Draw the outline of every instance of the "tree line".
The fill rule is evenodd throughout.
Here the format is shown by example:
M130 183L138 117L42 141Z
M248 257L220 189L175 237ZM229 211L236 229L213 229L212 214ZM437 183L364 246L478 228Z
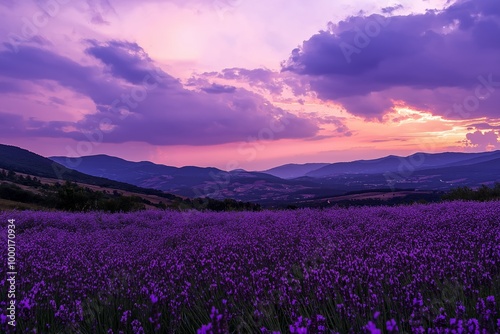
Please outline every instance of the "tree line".
M62 183L57 182L53 184L42 183L37 177L19 175L12 171L1 170L0 175L0 181L10 181L0 183L0 198L12 201L40 206L51 209L76 212L100 211L111 212L127 212L143 210L148 206L160 209L186 210L190 209L216 211L257 211L261 209L260 205L228 199L222 201L206 198L184 199L180 197L172 196L173 199L167 199L167 204L162 201L155 203L145 198L135 195L125 195L115 190L111 191L105 190L94 190L70 181Z
M465 186L460 187L453 189L444 195L442 196L443 200L457 200L480 201L487 201L496 200L500 199L500 183L496 182L492 187L490 187L483 185L475 189Z

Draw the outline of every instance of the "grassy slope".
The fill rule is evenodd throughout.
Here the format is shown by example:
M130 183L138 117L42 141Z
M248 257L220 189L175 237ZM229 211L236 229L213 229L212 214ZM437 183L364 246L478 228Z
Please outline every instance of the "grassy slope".
M49 159L23 149L14 146L0 145L0 168L39 177L59 180L59 182L66 180L83 184L97 186L104 188L116 189L141 194L154 195L172 199L176 198L180 199L180 197L173 195L164 193L156 190L143 188L120 182L98 177L91 176L65 167Z

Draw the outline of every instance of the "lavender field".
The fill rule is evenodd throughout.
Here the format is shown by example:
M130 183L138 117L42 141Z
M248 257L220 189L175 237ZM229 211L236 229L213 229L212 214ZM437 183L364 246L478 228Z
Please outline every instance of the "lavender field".
M442 204L389 207L242 213L189 213L151 211L128 214L33 212L0 212L1 227L5 230L8 219L17 219L17 332L24 333L369 333L500 333L500 203L452 202ZM6 321L6 303L2 301L1 332L9 331ZM2 297L7 293L7 281L1 280ZM1 266L1 278L6 277L5 266ZM1 243L6 244L6 233L1 234Z

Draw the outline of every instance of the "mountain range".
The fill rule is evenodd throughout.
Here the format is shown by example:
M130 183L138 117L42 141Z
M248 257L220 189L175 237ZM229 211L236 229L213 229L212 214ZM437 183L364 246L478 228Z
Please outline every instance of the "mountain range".
M174 199L180 199L178 196L167 194L161 191L150 188L144 188L131 184L117 181L87 174L68 168L49 159L24 149L14 146L0 144L0 169L7 170L47 179L63 182L69 181L87 185L135 193L138 194L159 196L163 198Z
M295 203L343 195L350 192L392 190L443 191L460 186L475 186L500 182L500 151L479 153L418 153L405 157L391 155L379 159L332 163L289 164L262 171L247 171L243 170L225 171L215 168L205 168L192 166L179 168L146 162L131 162L120 158L104 155L87 156L76 159L65 157L50 157L53 161L86 174L131 184L145 188L152 188L187 197L200 197L205 196L217 199L230 198L261 203Z
M311 163L299 165L295 164L288 164L270 169L264 172L279 177L289 179L307 176L315 178L327 177L345 174L374 174L394 172L398 172L406 168L415 171L442 167L446 167L475 164L492 160L496 158L500 158L500 151L477 153L440 153L434 154L418 153L405 157L391 155L386 157L370 160L359 160L350 162L326 163Z
M22 210L27 209L40 210L102 210L110 212L135 210L142 208L168 208L176 210L211 210L218 211L225 210L236 211L261 209L258 204L227 199L220 201L210 198L189 198L179 196L157 189L142 187L131 184L96 176L89 175L64 166L50 159L18 147L0 144L0 211L6 209Z
M500 181L500 151L477 153L417 153L406 157L390 156L377 159L332 163L289 164L262 171L248 171L242 170L224 171L219 169L190 166L180 168L153 163L148 161L134 162L111 156L99 155L71 158L59 156L47 158L15 146L0 145L0 168L39 177L71 181L85 184L143 194L153 195L171 199L208 197L219 200L228 198L240 201L257 203L265 206L296 205L306 205L330 202L341 198L364 197L358 194L372 193L378 198L381 193L395 193L406 196L418 193L425 194L445 191L461 186L477 187L483 184L489 185Z

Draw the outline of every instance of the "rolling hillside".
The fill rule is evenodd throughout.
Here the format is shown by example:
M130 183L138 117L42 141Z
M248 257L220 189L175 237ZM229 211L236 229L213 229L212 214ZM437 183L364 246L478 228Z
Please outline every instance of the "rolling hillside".
M24 149L13 146L0 145L0 169L4 175L2 185L7 196L13 193L19 193L21 197L34 195L38 201L26 202L32 209L41 207L34 204L38 202L46 203L48 198L60 190L58 184L65 185L72 181L71 191L77 191L89 196L104 196L108 193L113 193L115 197L132 198L139 198L147 207L162 206L164 204L169 207L179 209L186 209L195 208L200 209L211 208L216 210L248 208L252 209L257 208L249 203L244 203L231 200L222 201L198 199L196 195L191 199L167 193L157 189L151 189L109 179L90 175L68 168L51 160ZM16 205L10 198L0 197L4 203L0 203L0 207L8 208ZM32 182L34 178L38 182Z
M239 200L271 205L309 202L348 194L352 192L380 190L397 190L444 191L459 186L477 187L482 184L491 184L500 180L500 168L496 168L500 155L500 151L480 153L445 153L433 154L421 153L406 157L390 156L378 159L328 164L283 165L264 172L250 172L242 170L226 172L215 168L185 167L180 168L156 164L149 162L133 162L118 158L104 155L82 157L75 168L82 172L119 181L133 184L140 187L149 187L188 197L206 196L217 199L231 198ZM64 157L51 157L54 161L68 166L71 161Z

